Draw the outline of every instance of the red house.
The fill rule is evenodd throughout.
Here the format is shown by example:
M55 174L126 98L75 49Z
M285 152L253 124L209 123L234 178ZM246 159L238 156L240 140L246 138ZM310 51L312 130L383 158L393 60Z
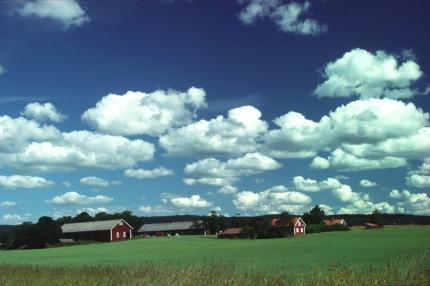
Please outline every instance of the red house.
M61 227L63 234L64 238L76 240L84 240L107 241L117 241L131 239L132 237L132 231L133 229L125 220L119 219L117 220L111 220L90 222L74 223L65 224Z
M304 235L306 231L306 225L304 221L303 221L301 217L294 217L290 219L289 223L281 223L280 219L272 219L272 225L274 226L288 228L290 232L294 235Z

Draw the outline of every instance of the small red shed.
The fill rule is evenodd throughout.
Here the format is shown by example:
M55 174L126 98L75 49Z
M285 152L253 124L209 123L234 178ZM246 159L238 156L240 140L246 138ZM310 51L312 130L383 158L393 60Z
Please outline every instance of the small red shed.
M115 241L131 239L132 237L132 232L133 228L123 219L116 220L111 220L90 222L74 223L65 224L61 227L63 234L64 238L68 238L76 240L85 240L108 241Z

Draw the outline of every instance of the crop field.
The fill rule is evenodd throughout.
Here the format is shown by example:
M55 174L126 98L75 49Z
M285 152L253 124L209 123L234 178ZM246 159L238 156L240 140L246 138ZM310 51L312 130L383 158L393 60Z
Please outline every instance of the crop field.
M211 237L192 236L140 239L122 242L93 244L35 250L0 251L0 285L18 285L28 283L32 285L46 285L50 283L57 285L199 285L312 285L430 285L430 227L422 226L406 226L404 227L389 227L379 230L355 230L344 232L314 234L291 238L258 240L236 239L218 239Z

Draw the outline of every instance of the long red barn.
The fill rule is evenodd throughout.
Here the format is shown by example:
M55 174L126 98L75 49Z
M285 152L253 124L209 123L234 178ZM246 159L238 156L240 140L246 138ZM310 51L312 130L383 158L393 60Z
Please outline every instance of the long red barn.
M113 220L99 221L89 222L73 223L65 224L61 227L63 234L64 238L67 238L77 240L85 240L108 241L115 241L131 239L132 237L132 232L133 228L123 219L119 219L117 220Z

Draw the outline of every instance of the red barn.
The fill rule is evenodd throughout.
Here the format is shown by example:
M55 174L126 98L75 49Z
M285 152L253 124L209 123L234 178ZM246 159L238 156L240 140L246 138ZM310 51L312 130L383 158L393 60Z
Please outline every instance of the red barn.
M218 235L218 238L227 238L240 237L241 234L243 229L241 228L227 228Z
M63 234L64 238L67 238L77 240L85 240L108 241L115 241L131 239L132 237L132 231L133 229L125 220L120 219L116 220L111 220L90 222L74 223L65 224L61 227Z
M344 219L330 218L322 221L324 222L323 223L327 226L340 225L347 226L347 224L345 220Z

